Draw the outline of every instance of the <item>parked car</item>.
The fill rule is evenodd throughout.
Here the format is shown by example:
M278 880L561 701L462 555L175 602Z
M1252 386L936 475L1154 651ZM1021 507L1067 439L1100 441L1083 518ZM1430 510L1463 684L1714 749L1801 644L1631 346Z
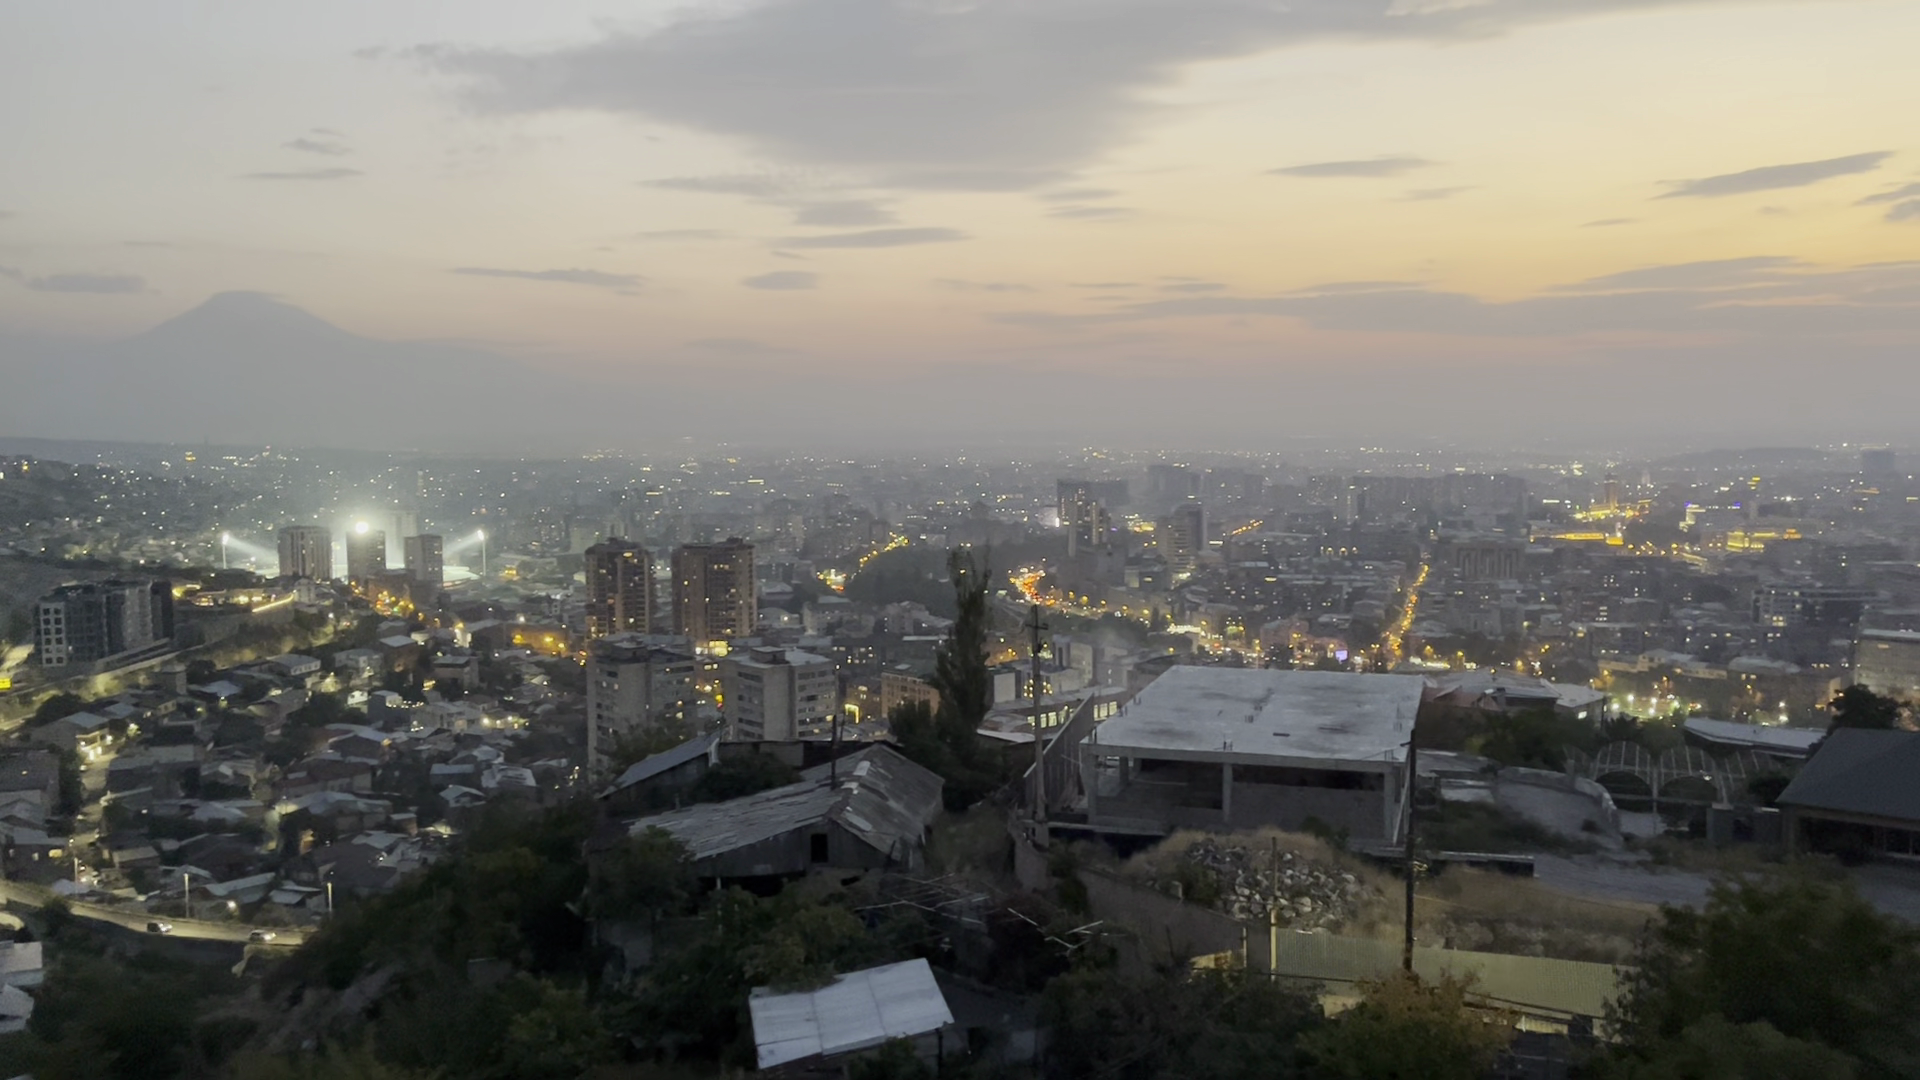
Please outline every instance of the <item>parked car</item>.
M172 932L174 928L170 922L159 920L149 921L146 928L148 932L159 934L168 934Z
M254 943L265 943L270 942L276 939L277 935L275 931L264 929L255 929L250 932L248 936L248 941Z

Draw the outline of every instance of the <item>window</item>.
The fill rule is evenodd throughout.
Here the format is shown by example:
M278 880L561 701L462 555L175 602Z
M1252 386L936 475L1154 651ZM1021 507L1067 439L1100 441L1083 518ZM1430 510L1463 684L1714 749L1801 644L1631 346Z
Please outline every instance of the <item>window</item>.
M813 864L822 864L828 862L829 852L829 836L824 833L817 833L810 836L810 859Z

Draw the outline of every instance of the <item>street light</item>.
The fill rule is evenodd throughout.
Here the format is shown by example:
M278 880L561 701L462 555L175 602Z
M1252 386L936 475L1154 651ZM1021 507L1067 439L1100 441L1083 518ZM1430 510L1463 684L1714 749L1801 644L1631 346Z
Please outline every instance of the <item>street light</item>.
M482 561L481 576L483 580L487 576L487 571L486 534L484 528L477 531L476 536L480 544L481 557Z
M228 548L231 540L231 536L230 532L223 532L220 538L222 562L222 570L229 569Z

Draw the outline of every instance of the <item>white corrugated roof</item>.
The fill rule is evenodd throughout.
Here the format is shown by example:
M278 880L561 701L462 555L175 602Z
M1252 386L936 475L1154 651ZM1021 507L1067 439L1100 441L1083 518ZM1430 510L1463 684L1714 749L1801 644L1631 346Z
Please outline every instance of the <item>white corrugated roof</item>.
M1175 666L1157 678L1116 715L1102 722L1094 735L1095 753L1175 759L1261 763L1267 760L1393 764L1402 763L1426 683L1419 676L1188 666Z
M953 1022L952 1014L926 960L917 959L841 975L832 984L810 991L776 995L768 988L753 989L749 1004L760 1070L815 1056L841 1054L877 1046L889 1040L927 1034Z

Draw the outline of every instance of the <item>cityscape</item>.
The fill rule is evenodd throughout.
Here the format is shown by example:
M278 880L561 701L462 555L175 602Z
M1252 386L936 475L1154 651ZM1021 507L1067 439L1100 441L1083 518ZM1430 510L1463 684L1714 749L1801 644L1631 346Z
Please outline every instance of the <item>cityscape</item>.
M1910 128L1920 8L1886 0L1511 2L756 0L738 4L164 5L107 0L1 11L0 217L0 1076L36 1080L1159 1080L1902 1080L1920 1075L1920 461L1909 404L1920 387L1920 182Z

